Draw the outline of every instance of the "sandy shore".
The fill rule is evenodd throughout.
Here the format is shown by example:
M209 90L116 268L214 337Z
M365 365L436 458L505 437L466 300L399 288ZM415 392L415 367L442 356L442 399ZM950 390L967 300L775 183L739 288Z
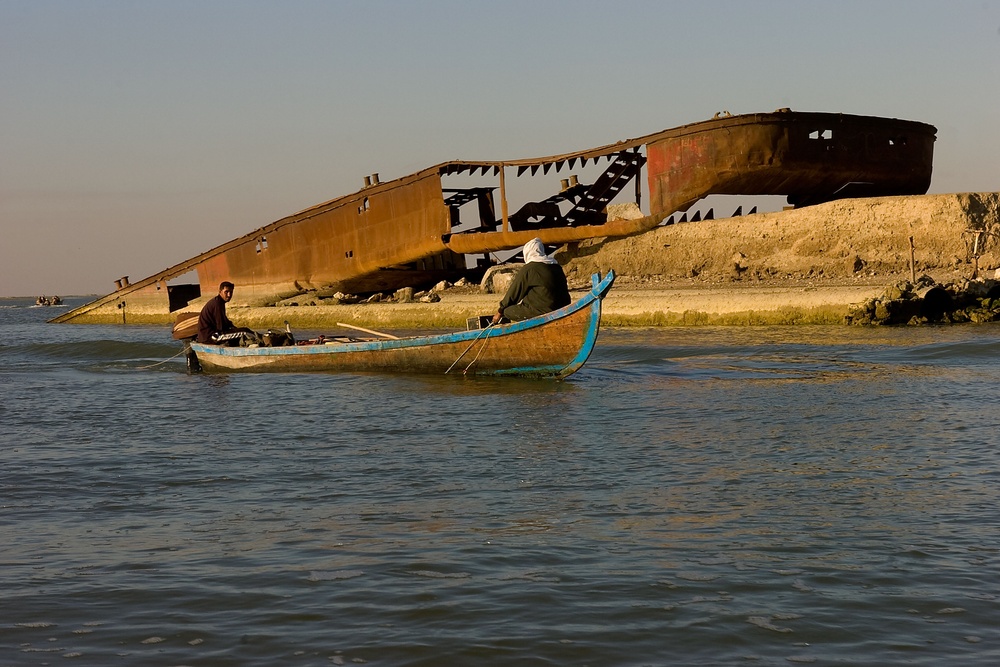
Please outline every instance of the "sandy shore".
M623 327L690 325L807 324L842 324L850 305L881 294L895 280L887 278L885 282L857 285L829 284L763 285L759 284L644 286L631 284L615 285L604 302L603 321L606 326ZM378 329L427 329L464 327L467 318L494 313L500 296L471 289L451 289L440 293L441 301L434 303L403 303L385 302L366 304L270 307L230 307L229 316L238 324L258 329L283 327L285 320L295 330L332 329L339 323ZM583 291L573 290L574 297L581 295Z
M850 306L882 294L887 287L901 280L903 276L886 276L859 284L832 280L701 282L691 281L661 282L626 277L619 278L604 302L603 325L616 327L773 324L842 324ZM501 295L484 293L478 287L449 288L439 293L440 301L429 303L401 303L386 301L372 303L258 307L230 305L227 313L236 324L260 330L284 328L285 322L299 331L330 331L339 323L378 329L443 329L465 328L468 318L494 313ZM129 324L173 324L177 315L129 309ZM120 311L116 313L91 313L80 318L79 323L121 323ZM571 287L571 295L576 299L586 292L581 285ZM184 311L198 312L201 302L196 302Z
M605 319L612 323L642 325L648 318L650 324L711 324L808 321L818 323L840 323L849 305L877 295L885 289L884 285L866 286L768 286L694 287L668 289L628 289L612 290L605 302Z

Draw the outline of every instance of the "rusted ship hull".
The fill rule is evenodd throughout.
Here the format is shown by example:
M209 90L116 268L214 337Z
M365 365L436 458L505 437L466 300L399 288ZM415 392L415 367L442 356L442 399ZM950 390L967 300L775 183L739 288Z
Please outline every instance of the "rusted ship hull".
M122 308L126 295L131 305L166 312L181 309L201 294L213 295L223 279L238 284L234 303L267 304L314 288L362 294L428 284L467 273L469 265L490 263L488 253L513 249L536 237L551 245L603 237L618 237L642 233L662 223L669 216L712 194L787 195L792 204L803 205L847 197L926 193L931 176L935 127L919 122L862 116L780 110L774 113L725 116L583 151L524 160L443 163L383 184L369 177L363 190L303 210L130 285L53 320L70 321L91 310ZM547 199L524 202L512 211L505 186L508 176L560 181ZM637 214L630 219L609 219L608 204L631 201ZM199 285L172 285L170 281L196 270ZM578 182L577 175L587 168L598 171L590 182ZM457 187L447 187L451 179L461 180Z

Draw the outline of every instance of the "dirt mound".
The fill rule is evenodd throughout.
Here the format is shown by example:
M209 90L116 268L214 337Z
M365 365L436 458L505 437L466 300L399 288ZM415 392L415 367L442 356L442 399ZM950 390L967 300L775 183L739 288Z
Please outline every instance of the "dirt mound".
M583 242L565 247L558 256L571 279L613 269L620 275L638 278L655 276L662 281L691 280L710 282L737 281L798 280L817 277L852 279L869 276L910 274L911 240L916 273L955 272L972 273L977 264L982 273L1000 266L1000 193L960 193L956 194L850 199L787 211L668 225L634 237Z

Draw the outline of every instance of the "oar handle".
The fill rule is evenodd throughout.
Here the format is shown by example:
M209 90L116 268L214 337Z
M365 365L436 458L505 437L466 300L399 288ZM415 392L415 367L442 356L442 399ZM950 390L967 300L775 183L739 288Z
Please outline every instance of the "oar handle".
M368 329L361 327L339 322L336 322L337 326L348 328L364 332L370 334L394 340L399 340L399 337L386 333Z

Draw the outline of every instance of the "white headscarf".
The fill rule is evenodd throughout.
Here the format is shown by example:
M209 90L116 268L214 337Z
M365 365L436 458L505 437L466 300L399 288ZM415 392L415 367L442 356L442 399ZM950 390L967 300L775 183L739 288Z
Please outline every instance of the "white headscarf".
M546 264L558 264L557 260L551 256L546 255L544 246L539 238L535 238L525 244L523 248L523 253L524 263L538 262Z

